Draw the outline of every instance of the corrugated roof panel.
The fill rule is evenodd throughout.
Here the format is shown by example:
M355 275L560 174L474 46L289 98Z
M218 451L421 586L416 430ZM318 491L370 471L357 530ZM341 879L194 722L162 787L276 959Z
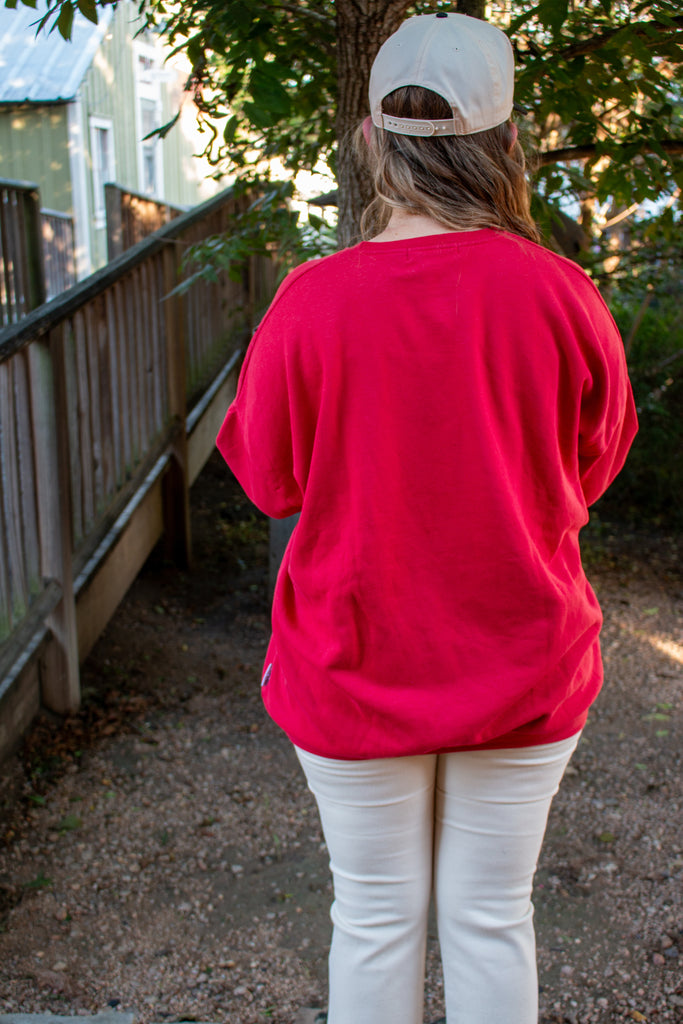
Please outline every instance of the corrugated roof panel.
M113 11L111 7L100 8L98 25L93 24L77 12L74 20L71 40L66 42L56 30L48 34L44 30L36 37L36 23L41 16L41 9L33 10L22 5L15 10L0 7L0 103L44 102L67 101L73 99L84 76L109 26Z

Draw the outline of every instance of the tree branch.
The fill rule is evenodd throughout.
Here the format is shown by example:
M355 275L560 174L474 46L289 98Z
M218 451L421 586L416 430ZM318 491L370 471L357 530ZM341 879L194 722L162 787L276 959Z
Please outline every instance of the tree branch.
M567 147L538 153L535 158L540 166L546 166L551 164L573 160L587 159L597 155L597 145L592 143L579 146ZM661 149L670 155L675 156L683 155L683 139L679 140L667 140L660 143ZM646 140L643 140L643 149L652 152L656 152L654 146ZM630 142L621 144L624 149L630 146Z
M316 21L325 25L330 28L334 29L335 25L334 19L317 11L312 10L309 6L301 5L301 6L291 3L282 2L277 5L279 9L297 16L302 16Z
M676 352L672 355L657 363L653 369L658 371L672 364L683 357L683 349ZM680 320L680 316L676 318L676 323ZM671 326L670 324L669 331Z

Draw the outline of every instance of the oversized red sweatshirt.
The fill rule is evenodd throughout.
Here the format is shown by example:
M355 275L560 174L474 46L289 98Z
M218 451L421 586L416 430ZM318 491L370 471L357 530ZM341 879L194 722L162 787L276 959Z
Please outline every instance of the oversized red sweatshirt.
M580 730L601 684L600 608L581 567L578 532L588 519L587 510L620 470L637 427L619 332L594 285L578 266L514 235L489 229L388 242L368 242L300 267L287 277L249 346L235 398L218 436L218 447L251 499L272 518L301 512L278 576L262 693L269 713L297 745L320 756L360 759L484 747L524 746L560 740Z

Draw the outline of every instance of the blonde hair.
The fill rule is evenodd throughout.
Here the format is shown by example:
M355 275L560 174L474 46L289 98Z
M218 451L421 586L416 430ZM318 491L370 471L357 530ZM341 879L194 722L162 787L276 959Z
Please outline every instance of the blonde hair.
M361 228L364 238L372 237L387 225L393 207L428 216L453 231L472 230L487 227L500 228L537 242L540 234L530 212L530 189L526 178L524 154L509 121L492 129L465 136L416 137L396 134L372 125L367 145L360 128L356 136L356 146L373 176L375 197L363 214ZM449 106L437 93L421 87L407 86L396 90L383 99L382 112L395 116L418 119L443 119L453 116Z

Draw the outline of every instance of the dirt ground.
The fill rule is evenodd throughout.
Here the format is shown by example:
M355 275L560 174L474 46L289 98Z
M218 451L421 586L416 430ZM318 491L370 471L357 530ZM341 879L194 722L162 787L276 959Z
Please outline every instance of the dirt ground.
M84 709L65 722L39 720L17 755L0 767L0 1011L91 1013L108 1005L135 1012L140 1021L293 1022L300 1006L325 1006L330 890L327 859L314 807L288 742L260 707L259 678L269 628L266 592L267 528L214 457L193 490L196 565L192 573L180 573L153 555L84 667ZM626 536L599 523L591 528L585 553L589 574L603 604L606 682L552 812L535 888L542 1024L683 1021L683 581L676 539ZM443 1015L437 940L431 928L425 1022Z

